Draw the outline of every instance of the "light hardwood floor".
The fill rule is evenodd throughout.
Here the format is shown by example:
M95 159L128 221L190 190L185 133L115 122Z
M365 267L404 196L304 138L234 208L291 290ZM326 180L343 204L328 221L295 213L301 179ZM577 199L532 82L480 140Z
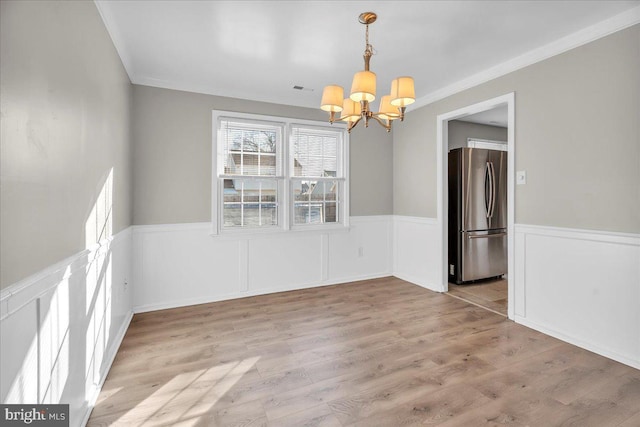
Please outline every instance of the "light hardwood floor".
M508 300L507 279L493 280L461 285L457 285L454 283L449 283L449 288L448 293L464 300L481 306L497 312L507 317L508 305Z
M89 425L158 426L382 426L436 425L457 426L640 426L640 372L509 321L502 316L444 294L435 293L392 277L242 299L135 315L89 421Z

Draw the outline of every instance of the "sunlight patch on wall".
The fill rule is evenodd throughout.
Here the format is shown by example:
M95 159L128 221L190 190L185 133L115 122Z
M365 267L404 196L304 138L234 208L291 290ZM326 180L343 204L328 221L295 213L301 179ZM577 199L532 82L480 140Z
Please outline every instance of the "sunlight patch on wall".
M113 172L111 167L98 196L85 223L85 248L90 249L103 240L112 236L112 212Z
M40 311L42 318L39 335L40 343L40 399L41 403L59 403L69 375L69 285L70 267L68 266L64 274L64 279L56 288L50 298L44 297L40 299Z
M99 279L103 271L103 267L102 263L104 260L99 257L99 251L95 250L97 245L104 241L112 236L112 203L113 181L113 168L111 168L105 180L98 196L85 223L85 248L93 251L89 254L90 260L87 266L86 275L86 300L85 305L87 315L92 305L92 300L96 292L96 287L99 283Z

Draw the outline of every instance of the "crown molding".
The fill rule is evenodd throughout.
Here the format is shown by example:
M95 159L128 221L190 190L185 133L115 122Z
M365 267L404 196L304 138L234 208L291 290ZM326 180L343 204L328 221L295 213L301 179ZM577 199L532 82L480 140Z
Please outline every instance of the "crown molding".
M135 72L129 51L127 49L120 31L114 23L115 21L108 11L108 9L102 7L102 3L107 3L107 0L93 0L96 7L114 47L131 82L133 83L136 77Z
M640 6L634 8L593 25L523 54L464 79L458 81L417 99L415 103L407 108L409 112L468 89L547 59L604 37L616 32L640 23Z

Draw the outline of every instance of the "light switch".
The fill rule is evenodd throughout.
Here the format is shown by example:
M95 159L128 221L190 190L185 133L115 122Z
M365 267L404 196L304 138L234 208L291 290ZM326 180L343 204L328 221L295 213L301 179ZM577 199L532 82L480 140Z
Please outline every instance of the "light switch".
M526 184L526 171L517 171L516 174L516 184L518 185L522 185Z

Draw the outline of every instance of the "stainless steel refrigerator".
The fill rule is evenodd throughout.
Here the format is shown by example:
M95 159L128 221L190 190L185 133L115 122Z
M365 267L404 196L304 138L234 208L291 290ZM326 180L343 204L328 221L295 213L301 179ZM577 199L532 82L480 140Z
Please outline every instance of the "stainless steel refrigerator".
M449 281L459 284L482 279L503 276L507 271L507 152L473 148L459 148L450 151L448 158L449 203L448 226L449 254Z

